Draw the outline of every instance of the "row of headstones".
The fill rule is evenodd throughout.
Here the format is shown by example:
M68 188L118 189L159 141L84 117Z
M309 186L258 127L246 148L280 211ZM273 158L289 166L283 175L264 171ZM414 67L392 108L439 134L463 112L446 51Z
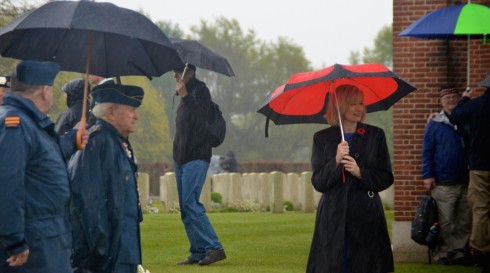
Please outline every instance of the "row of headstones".
M223 173L207 177L201 193L200 199L207 211L212 208L211 193L216 192L222 195L222 204L227 205L243 201L253 202L259 204L262 210L268 209L274 213L282 213L284 210L284 201L287 200L293 203L294 209L306 212L311 212L315 210L321 195L321 194L314 189L311 183L311 172L304 172L300 174L294 173L270 172L272 173ZM175 175L173 172L169 172L160 177L160 193L159 200L165 203L165 208L167 212L177 211L179 207L177 188ZM139 173L138 184L139 182L140 202L144 208L150 208L149 185L149 176L145 173ZM393 204L393 187L380 193L382 200L392 207Z
M200 200L207 210L211 209L211 192L221 193L223 206L242 201L250 201L259 204L263 210L268 209L274 213L282 213L284 210L284 201L287 200L293 203L294 209L306 212L311 212L315 210L321 194L315 191L311 183L311 172L305 172L299 175L295 173L290 173L286 174L279 172L274 172L270 173L246 173L242 174L234 173L223 173L207 177L200 198ZM175 174L170 172L160 178L160 200L166 204L166 210L169 212L174 210L178 205L178 200L177 189L175 179Z

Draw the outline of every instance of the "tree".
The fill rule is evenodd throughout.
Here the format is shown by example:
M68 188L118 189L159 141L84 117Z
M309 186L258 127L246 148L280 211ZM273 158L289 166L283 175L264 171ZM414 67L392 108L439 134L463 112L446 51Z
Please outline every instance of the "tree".
M15 18L25 13L30 11L35 8L35 7L26 0L2 0L0 3L0 28L2 28L12 21ZM12 59L1 58L0 65L0 75L9 75L14 68L17 62L16 60Z
M350 54L349 60L351 64L359 64L361 59L363 63L370 63L375 62L380 63L390 68L392 67L392 54L393 56L392 47L392 26L391 25L387 26L384 26L378 33L375 39L374 44L374 48L364 47L362 59L359 51L352 51Z

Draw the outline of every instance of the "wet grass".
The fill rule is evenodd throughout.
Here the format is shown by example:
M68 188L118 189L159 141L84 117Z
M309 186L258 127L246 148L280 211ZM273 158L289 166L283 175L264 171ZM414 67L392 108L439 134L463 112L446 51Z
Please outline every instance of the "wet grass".
M290 273L304 272L310 247L315 217L314 213L289 212L284 214L273 214L265 212L262 213L209 213L208 215L226 251L228 259L210 266L175 266L176 262L185 259L188 255L189 244L179 214L145 214L142 226L143 260L145 268L152 273L186 273L190 272L209 273ZM426 273L472 273L481 272L480 268L472 267L449 266L420 264L395 264L395 272ZM387 216L390 232L393 213L388 211Z

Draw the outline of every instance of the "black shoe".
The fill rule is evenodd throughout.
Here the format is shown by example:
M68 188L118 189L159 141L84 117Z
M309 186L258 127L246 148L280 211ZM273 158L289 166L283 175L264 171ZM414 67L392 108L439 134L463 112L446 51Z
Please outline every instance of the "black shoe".
M187 259L180 262L177 262L176 265L192 265L197 264L200 262L197 260L193 260L189 258L187 258Z
M217 250L213 250L209 251L206 255L206 257L199 261L199 265L208 265L222 260L226 259L226 255L224 251L224 249L219 249Z
M466 255L464 256L459 258L453 259L452 259L451 263L457 265L470 266L474 265L474 262L471 256Z
M445 265L449 265L451 264L448 258L446 257L442 257L440 258L435 262L438 264Z
M471 253L473 258L473 263L478 266L482 268L485 262L488 257L484 257L486 256L481 252L477 251L479 250L472 249Z

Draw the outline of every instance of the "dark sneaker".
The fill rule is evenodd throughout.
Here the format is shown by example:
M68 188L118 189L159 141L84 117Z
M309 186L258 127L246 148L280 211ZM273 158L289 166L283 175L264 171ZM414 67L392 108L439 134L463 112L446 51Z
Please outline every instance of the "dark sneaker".
M217 250L212 250L207 253L205 258L199 261L199 265L208 265L222 260L226 259L226 255L224 249L219 249Z
M176 265L192 265L197 264L200 262L197 260L193 260L189 258L187 258L187 259L180 262L177 262Z

